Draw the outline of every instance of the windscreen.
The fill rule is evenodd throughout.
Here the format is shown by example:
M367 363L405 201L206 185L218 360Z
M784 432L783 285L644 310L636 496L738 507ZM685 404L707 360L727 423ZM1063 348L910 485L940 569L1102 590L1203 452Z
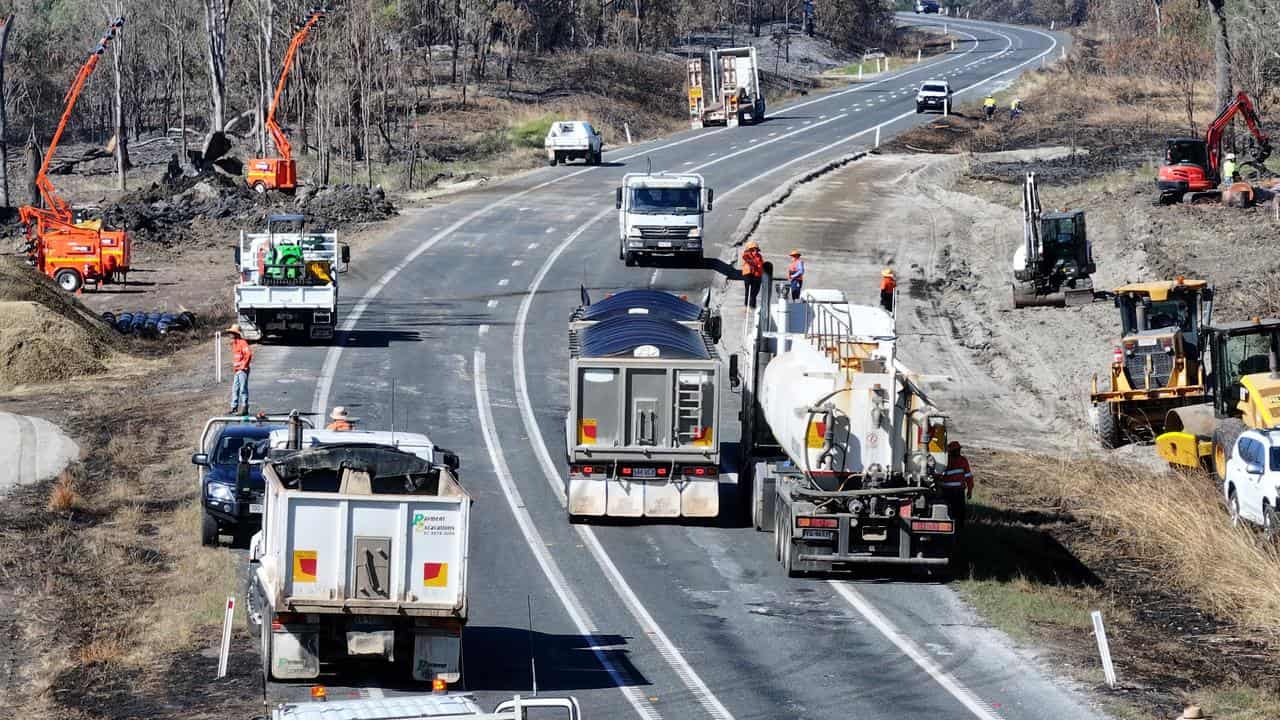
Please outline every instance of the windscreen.
M640 214L675 215L698 214L700 210L700 190L696 188L634 188L632 193L629 211Z
M235 464L239 462L239 450L247 442L253 446L253 454L252 459L257 460L265 459L270 443L265 439L255 439L242 436L227 436L220 439L214 460L214 464Z
M1188 141L1186 142L1170 142L1167 147L1166 160L1167 164L1172 165L1185 164L1203 166L1207 166L1206 147L1202 141Z
M944 93L948 92L945 86L938 84L926 84L922 86L922 92Z
M1269 355L1271 348L1271 336L1266 334L1229 336L1224 344L1219 367L1215 367L1215 372L1221 373L1219 387L1230 388L1237 386L1243 376L1267 371L1269 367Z
M1126 336L1146 332L1167 331L1178 329L1189 333L1195 329L1196 319L1196 310L1186 299L1173 297L1163 301L1144 301L1142 297L1122 296L1122 319L1123 331ZM1139 321L1138 304L1144 304L1144 310Z

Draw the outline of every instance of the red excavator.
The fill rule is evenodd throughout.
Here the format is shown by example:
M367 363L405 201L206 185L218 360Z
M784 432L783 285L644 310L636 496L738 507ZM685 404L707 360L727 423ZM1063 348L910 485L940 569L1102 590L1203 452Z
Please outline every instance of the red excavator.
M65 108L36 177L36 184L41 195L43 207L23 206L19 208L19 217L23 225L29 262L69 292L78 292L86 284L124 283L130 264L131 240L124 230L102 230L102 220L88 220L82 211L74 210L57 193L48 176L50 164L84 85L117 32L125 23L124 18L117 18L109 27L78 73L65 98Z
M271 190L280 190L290 194L296 190L296 161L292 158L290 145L285 134L275 120L276 111L297 52L311 31L327 13L322 9L311 9L305 20L297 29L284 56L283 67L265 121L265 125L271 136L280 157L250 159L246 180L248 185L260 194Z
M1157 182L1161 203L1182 202L1193 202L1199 198L1219 198L1220 171L1222 158L1222 136L1236 114L1242 116L1256 142L1251 144L1252 157L1240 165L1250 165L1261 170L1271 151L1269 137L1261 128L1261 121L1253 103L1246 93L1240 92L1220 113L1207 129L1205 138L1180 137L1167 140L1165 163L1159 168Z

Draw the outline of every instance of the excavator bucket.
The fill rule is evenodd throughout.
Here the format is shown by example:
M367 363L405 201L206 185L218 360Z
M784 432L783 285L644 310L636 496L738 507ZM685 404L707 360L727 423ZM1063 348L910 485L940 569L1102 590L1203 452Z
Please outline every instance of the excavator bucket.
M1253 206L1255 199L1255 195L1254 188L1249 183L1243 182L1236 182L1223 191L1222 196L1223 203L1229 207L1242 208L1248 208Z

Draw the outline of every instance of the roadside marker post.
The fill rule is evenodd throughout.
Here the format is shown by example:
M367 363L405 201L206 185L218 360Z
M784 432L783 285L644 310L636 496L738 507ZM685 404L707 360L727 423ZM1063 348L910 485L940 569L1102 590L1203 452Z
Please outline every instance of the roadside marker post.
M626 141L628 145L632 144L632 137L630 131L628 122L624 122L624 129L626 137Z
M878 125L876 128L875 140L874 143L874 147L878 148L880 145L880 139L881 129Z
M1051 21L1050 30L1050 31L1054 31L1055 29L1056 21Z
M222 382L221 337L221 331L215 332L215 370L216 382L220 384Z
M917 52L917 59L916 61L918 65L921 62L922 58L922 50L918 49Z
M860 83L863 79L863 65L861 62L858 67L858 80Z
M230 647L232 624L234 616L235 602L235 596L229 596L226 601L217 674L217 678L224 678L227 674L227 667Z
M950 48L953 53L955 50L955 41L951 39L950 44Z
M1096 610L1091 612L1091 618L1102 662L1105 679L1110 688L1115 688L1117 680L1110 652L1101 612Z

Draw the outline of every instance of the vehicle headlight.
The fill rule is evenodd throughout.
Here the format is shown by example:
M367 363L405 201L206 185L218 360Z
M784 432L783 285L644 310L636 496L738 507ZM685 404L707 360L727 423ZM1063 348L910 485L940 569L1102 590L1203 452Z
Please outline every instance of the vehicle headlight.
M218 483L208 483L206 492L209 498L226 502L234 502L234 495L230 488L225 485Z
M696 238L701 237L701 228L696 226L689 228L688 237L692 238Z

